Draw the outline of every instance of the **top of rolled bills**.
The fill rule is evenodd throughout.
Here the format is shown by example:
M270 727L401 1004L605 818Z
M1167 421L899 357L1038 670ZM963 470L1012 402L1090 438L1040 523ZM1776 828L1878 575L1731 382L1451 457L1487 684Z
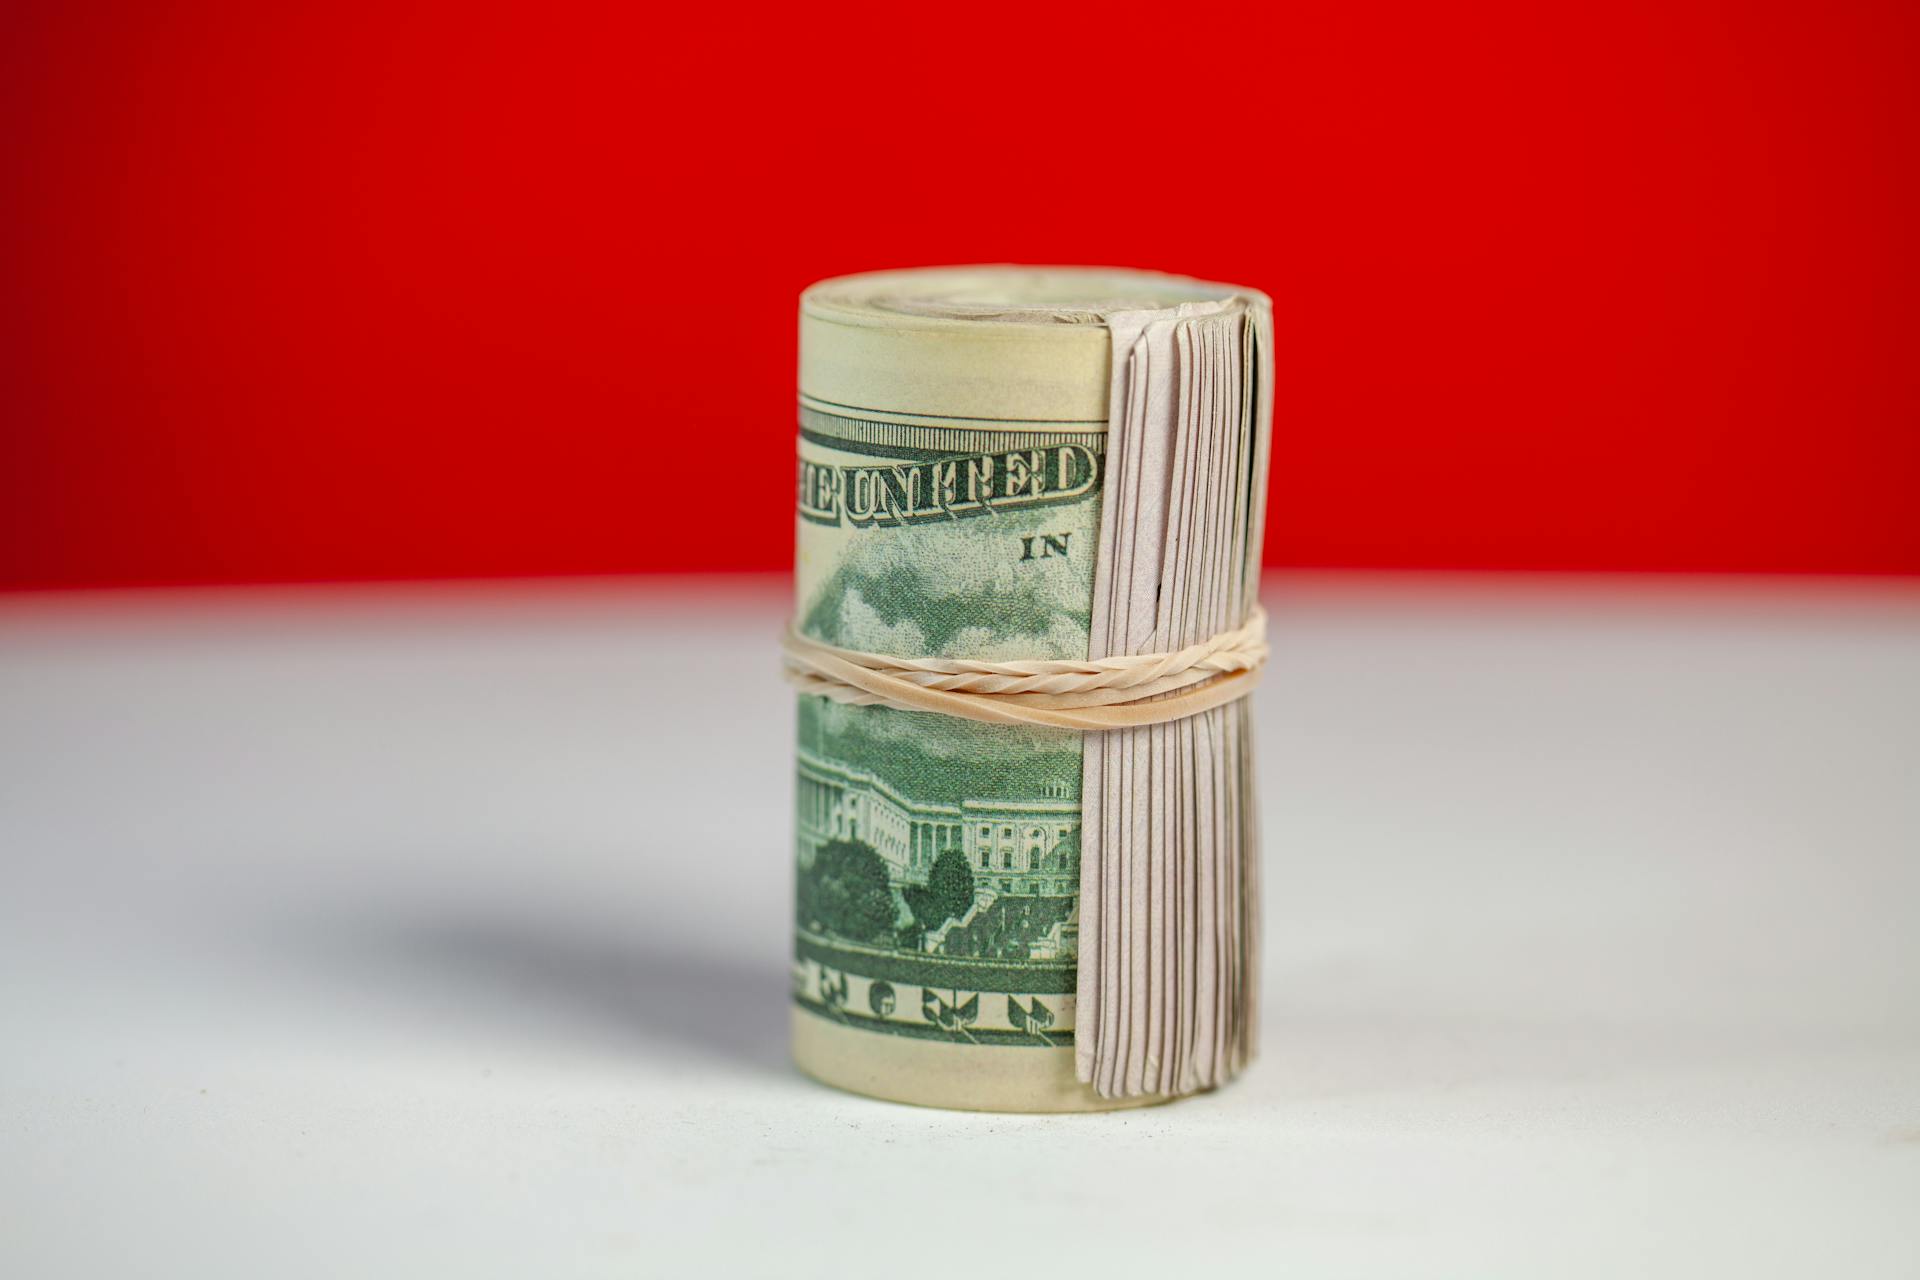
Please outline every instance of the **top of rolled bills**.
M1162 310L1191 304L1224 303L1259 295L1244 288L1155 272L1119 268L1004 266L949 267L866 273L822 281L801 297L804 313L843 323L896 324L912 320L990 322L1032 325L1101 325L1109 315L1121 312Z
M1175 318L1271 306L1257 290L1149 271L1080 267L968 266L865 273L822 281L801 295L799 384L802 397L824 411L851 405L947 418L970 417L1100 430L1107 420L1114 325L1138 330L1148 318Z

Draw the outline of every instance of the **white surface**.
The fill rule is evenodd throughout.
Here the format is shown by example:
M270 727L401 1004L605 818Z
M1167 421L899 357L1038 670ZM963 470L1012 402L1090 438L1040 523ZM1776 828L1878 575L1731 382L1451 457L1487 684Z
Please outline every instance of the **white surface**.
M914 1110L841 1095L798 1078L785 1061L791 706L773 671L780 589L626 585L26 598L0 606L0 1276L1027 1275L1081 1256L1121 1274L1191 1275L1194 1263L1242 1264L1245 1275L1870 1277L1920 1275L1920 597L1913 587L1289 580L1274 584L1275 670L1260 696L1268 922L1263 1060L1236 1087L1174 1107L1101 1117L1005 1118Z

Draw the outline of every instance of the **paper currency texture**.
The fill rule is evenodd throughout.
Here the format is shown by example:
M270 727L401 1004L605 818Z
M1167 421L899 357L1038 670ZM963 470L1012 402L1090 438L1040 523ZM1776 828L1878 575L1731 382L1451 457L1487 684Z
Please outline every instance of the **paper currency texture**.
M869 274L821 283L802 297L795 628L824 645L906 658L1053 659L1164 652L1238 626L1254 603L1270 400L1268 303L1254 291L1143 272L985 267ZM1251 956L1256 932L1247 723L1240 702L1166 725L1092 733L1003 725L801 695L798 708L793 1051L802 1069L832 1084L909 1103L1000 1110L1077 1110L1156 1101L1222 1082L1251 1048Z

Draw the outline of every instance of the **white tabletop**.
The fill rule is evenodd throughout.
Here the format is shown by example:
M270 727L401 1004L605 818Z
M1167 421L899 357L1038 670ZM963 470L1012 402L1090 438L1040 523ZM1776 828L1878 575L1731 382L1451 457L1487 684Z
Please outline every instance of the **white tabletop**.
M840 1094L800 1078L785 1061L792 702L775 675L777 584L608 583L13 597L0 612L0 1276L1009 1276L1080 1259L1113 1274L1363 1276L1911 1276L1920 1273L1920 589L1911 584L1287 578L1269 584L1277 652L1259 703L1268 914L1263 1056L1237 1085L1176 1106L1104 1116L1000 1117L917 1110Z

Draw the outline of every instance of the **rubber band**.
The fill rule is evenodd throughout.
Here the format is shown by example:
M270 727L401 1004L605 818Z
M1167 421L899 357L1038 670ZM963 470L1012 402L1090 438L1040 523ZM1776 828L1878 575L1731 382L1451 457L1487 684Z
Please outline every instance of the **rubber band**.
M785 676L800 691L847 704L933 712L987 723L1041 725L1084 732L1137 727L1179 720L1248 695L1257 684L1268 654L1264 613L1256 603L1243 626L1178 651L1094 659L992 661L950 658L909 659L839 648L807 638L789 626L783 641Z

